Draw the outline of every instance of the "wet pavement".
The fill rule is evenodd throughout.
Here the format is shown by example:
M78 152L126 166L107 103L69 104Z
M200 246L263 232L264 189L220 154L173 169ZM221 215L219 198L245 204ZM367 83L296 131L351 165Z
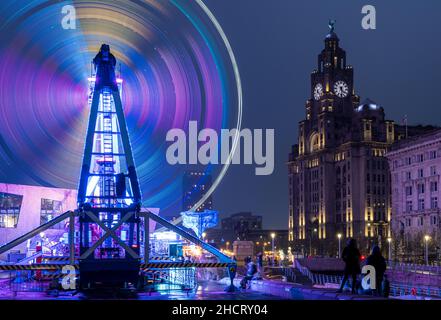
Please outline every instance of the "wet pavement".
M208 282L200 282L196 290L192 291L184 291L167 287L163 288L157 292L145 293L139 293L135 296L120 295L115 295L110 293L91 296L87 296L81 293L65 292L60 292L58 296L52 296L44 291L39 292L31 291L24 291L14 292L8 282L2 281L0 284L0 300L60 300L64 301L75 300L103 300L114 299L143 300L284 300L280 297L251 290L243 290L232 293L224 291L225 285L210 281ZM34 286L37 290L41 289Z

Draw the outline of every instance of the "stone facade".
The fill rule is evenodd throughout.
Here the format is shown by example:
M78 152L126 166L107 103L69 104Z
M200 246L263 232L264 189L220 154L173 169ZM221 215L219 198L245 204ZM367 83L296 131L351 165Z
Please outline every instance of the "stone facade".
M311 87L310 98L306 103L306 118L299 123L298 144L293 147L288 161L289 175L289 239L294 249L305 254L336 255L338 250L338 234L341 234L342 247L347 238L353 237L358 240L362 252L366 253L374 243L383 243L390 235L389 223L391 215L390 182L387 160L384 156L388 147L394 142L398 134L394 122L386 120L383 108L369 99L360 105L360 97L355 93L352 67L346 64L346 53L339 45L339 38L332 32L325 37L325 47L318 57L318 68L311 73Z
M387 154L391 170L392 192L392 223L393 239L397 257L417 258L423 255L425 236L430 236L429 240L431 248L431 255L436 255L436 245L440 240L440 226L441 188L440 184L441 164L441 130L434 130L433 132L401 141L393 145Z

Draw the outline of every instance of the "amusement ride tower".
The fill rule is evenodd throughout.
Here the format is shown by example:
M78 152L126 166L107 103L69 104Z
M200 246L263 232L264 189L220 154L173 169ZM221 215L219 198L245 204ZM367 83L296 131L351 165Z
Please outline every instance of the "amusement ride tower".
M86 138L83 161L78 192L78 208L80 213L79 224L79 256L81 286L90 287L97 283L136 283L140 262L140 223L141 195L127 128L124 116L121 98L122 80L117 78L115 74L116 59L111 52L108 45L103 44L99 52L93 60L95 75L89 78L89 97L90 115Z

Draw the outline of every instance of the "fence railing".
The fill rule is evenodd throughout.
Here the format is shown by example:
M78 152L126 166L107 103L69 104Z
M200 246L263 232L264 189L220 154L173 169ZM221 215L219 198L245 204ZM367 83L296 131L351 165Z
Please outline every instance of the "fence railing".
M437 265L425 265L406 263L390 261L388 261L387 264L388 268L397 271L406 272L425 273L429 273L439 275L441 275L441 266Z
M314 276L312 272L307 268L301 265L297 259L296 259L294 263L295 267L295 268L299 270L301 274L307 277L314 283Z
M415 286L403 284L392 284L391 287L390 295L393 296L403 296L407 295L422 296L441 298L441 288L437 288L428 286Z
M421 285L403 284L394 282L390 284L390 296L394 296L394 297L407 295L422 296L441 298L441 288ZM332 275L317 273L313 273L307 268L303 266L297 261L295 263L295 268L300 271L303 275L308 277L314 284L322 285L329 284L340 284L342 280L343 276L337 275ZM401 268L405 268L409 266L405 265L400 266Z

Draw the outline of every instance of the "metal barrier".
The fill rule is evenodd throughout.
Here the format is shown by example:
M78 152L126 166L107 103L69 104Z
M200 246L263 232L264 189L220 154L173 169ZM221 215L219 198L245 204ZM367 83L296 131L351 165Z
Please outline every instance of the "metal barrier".
M395 296L393 297L409 295L418 296L425 296L430 297L441 298L441 288L437 288L428 286L414 286L406 284L397 284L395 283L391 285L390 296Z
M188 292L196 290L198 284L197 277L196 268L189 267L191 268L170 268L159 270L147 270L144 274L148 279L146 287L144 289L150 292L155 292L164 291L168 292L173 291L183 291L183 290Z
M426 265L416 264L397 262L391 261L387 261L387 265L389 269L395 270L403 272L426 272L438 275L441 275L441 266L437 265Z
M395 296L393 297L408 295L423 296L441 298L441 288L426 286L415 286L408 284L395 283L391 283L390 288L390 296ZM337 284L341 283L343 276L335 275L329 275L316 273L312 273L308 268L304 267L296 261L296 269L300 271L304 275L308 277L314 284L325 285L326 283Z
M10 284L10 289L14 296L16 296L18 292L43 292L47 290L49 286L49 283L45 281L39 281L35 280L32 274L32 271L17 271L14 276L11 273Z

